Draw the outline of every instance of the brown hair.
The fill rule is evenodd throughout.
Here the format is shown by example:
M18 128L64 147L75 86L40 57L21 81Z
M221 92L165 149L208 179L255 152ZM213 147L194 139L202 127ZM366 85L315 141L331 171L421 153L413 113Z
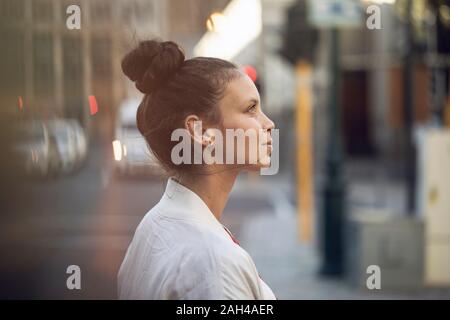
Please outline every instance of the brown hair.
M171 150L179 142L171 140L171 133L178 128L184 128L184 119L191 114L195 114L205 123L212 125L220 123L221 117L218 106L218 102L223 96L228 83L239 75L237 66L225 60L214 58L201 57L185 60L184 50L174 42L166 41L149 40L140 42L137 48L128 53L122 60L122 69L125 75L134 82L138 90L145 94L137 113L137 128L145 138L152 152L169 174L180 173L186 170L193 171L193 165L181 164L176 166L171 159Z

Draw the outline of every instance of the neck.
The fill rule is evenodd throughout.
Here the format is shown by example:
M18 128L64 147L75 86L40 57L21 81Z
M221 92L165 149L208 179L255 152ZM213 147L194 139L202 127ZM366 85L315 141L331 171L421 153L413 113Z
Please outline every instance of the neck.
M224 209L233 186L239 172L235 170L229 170L227 171L213 174L195 175L188 177L183 177L180 182L182 184L198 195L205 203L217 219L219 222Z

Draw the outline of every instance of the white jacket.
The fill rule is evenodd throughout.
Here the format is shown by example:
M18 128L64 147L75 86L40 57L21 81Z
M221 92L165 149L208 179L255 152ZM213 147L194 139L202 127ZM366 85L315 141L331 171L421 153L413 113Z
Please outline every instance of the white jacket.
M160 202L147 213L139 225L120 268L118 276L119 299L275 299L274 294L259 276L256 266L247 252L232 240L229 234L197 194L173 180L169 178L165 192Z

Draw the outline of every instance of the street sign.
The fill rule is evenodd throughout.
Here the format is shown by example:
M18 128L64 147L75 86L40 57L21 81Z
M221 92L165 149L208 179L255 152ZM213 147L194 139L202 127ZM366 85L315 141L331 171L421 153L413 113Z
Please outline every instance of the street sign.
M308 0L308 17L309 23L318 28L344 28L361 26L363 19L363 8L360 0Z

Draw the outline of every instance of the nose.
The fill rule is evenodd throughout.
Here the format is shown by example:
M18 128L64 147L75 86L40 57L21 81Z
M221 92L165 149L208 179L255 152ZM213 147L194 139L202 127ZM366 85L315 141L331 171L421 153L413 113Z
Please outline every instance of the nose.
M267 132L271 132L275 127L275 124L268 116L263 113L263 129L269 131Z

